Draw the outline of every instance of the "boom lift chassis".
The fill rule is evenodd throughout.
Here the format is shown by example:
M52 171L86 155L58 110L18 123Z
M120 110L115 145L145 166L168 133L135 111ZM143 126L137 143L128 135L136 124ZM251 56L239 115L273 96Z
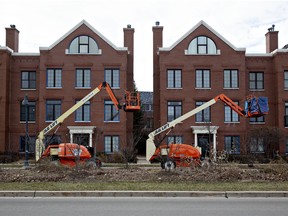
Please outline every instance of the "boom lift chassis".
M182 166L200 165L200 150L190 145L184 144L173 144L161 145L161 143L167 136L175 126L185 120L203 110L213 105L220 100L226 104L239 115L246 118L257 117L262 116L268 114L268 100L266 97L262 97L267 101L267 109L263 112L259 109L257 112L252 112L249 107L245 110L232 101L231 99L224 94L220 94L209 101L168 123L153 131L148 135L148 139L146 141L146 161L152 161L157 158L166 158L161 160L161 167L170 169L171 167ZM155 137L160 134L168 130L169 130L158 143L155 143ZM249 95L246 101L249 104L251 100L256 97Z

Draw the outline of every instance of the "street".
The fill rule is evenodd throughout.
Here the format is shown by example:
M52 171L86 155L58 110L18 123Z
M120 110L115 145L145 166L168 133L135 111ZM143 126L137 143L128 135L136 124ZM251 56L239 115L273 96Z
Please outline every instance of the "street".
M158 216L192 216L190 215L205 216L210 215L217 216L230 215L237 216L250 215L257 216L286 215L288 210L288 198L227 198L178 198L120 198L86 198L81 197L73 198L69 197L31 198L4 198L0 197L0 215L11 216L46 216L50 215L65 216L93 215L102 216L125 216L129 215L134 216L145 216L149 215Z

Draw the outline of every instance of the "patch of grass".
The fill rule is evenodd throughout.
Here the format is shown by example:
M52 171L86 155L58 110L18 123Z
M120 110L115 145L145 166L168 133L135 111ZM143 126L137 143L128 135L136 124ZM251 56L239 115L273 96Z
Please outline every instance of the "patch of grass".
M220 183L202 183L198 182L194 183L186 183L150 182L132 182L112 182L82 183L68 183L54 182L32 183L0 183L0 190L10 191L25 190L42 191L40 190L51 191L95 191L100 190L106 191L111 190L122 191L126 190L133 191L288 191L288 182L277 182L277 184L270 182L250 182Z

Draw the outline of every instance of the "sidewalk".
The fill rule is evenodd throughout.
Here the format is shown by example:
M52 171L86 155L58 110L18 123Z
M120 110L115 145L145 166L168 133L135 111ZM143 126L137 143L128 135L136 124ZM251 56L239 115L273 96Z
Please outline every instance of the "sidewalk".
M33 198L40 197L221 197L225 198L234 197L267 197L265 198L272 197L284 197L288 198L288 191L211 191L207 192L203 191L0 191L0 197L29 197Z

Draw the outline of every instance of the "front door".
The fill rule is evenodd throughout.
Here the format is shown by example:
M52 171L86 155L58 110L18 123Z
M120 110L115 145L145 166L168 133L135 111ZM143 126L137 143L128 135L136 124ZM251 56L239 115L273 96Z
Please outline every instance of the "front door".
M89 134L75 134L77 133L73 134L73 142L84 146L89 146Z
M201 147L201 159L204 159L208 157L209 158L210 149L209 140L209 135L205 134L199 134L198 137L198 146Z

